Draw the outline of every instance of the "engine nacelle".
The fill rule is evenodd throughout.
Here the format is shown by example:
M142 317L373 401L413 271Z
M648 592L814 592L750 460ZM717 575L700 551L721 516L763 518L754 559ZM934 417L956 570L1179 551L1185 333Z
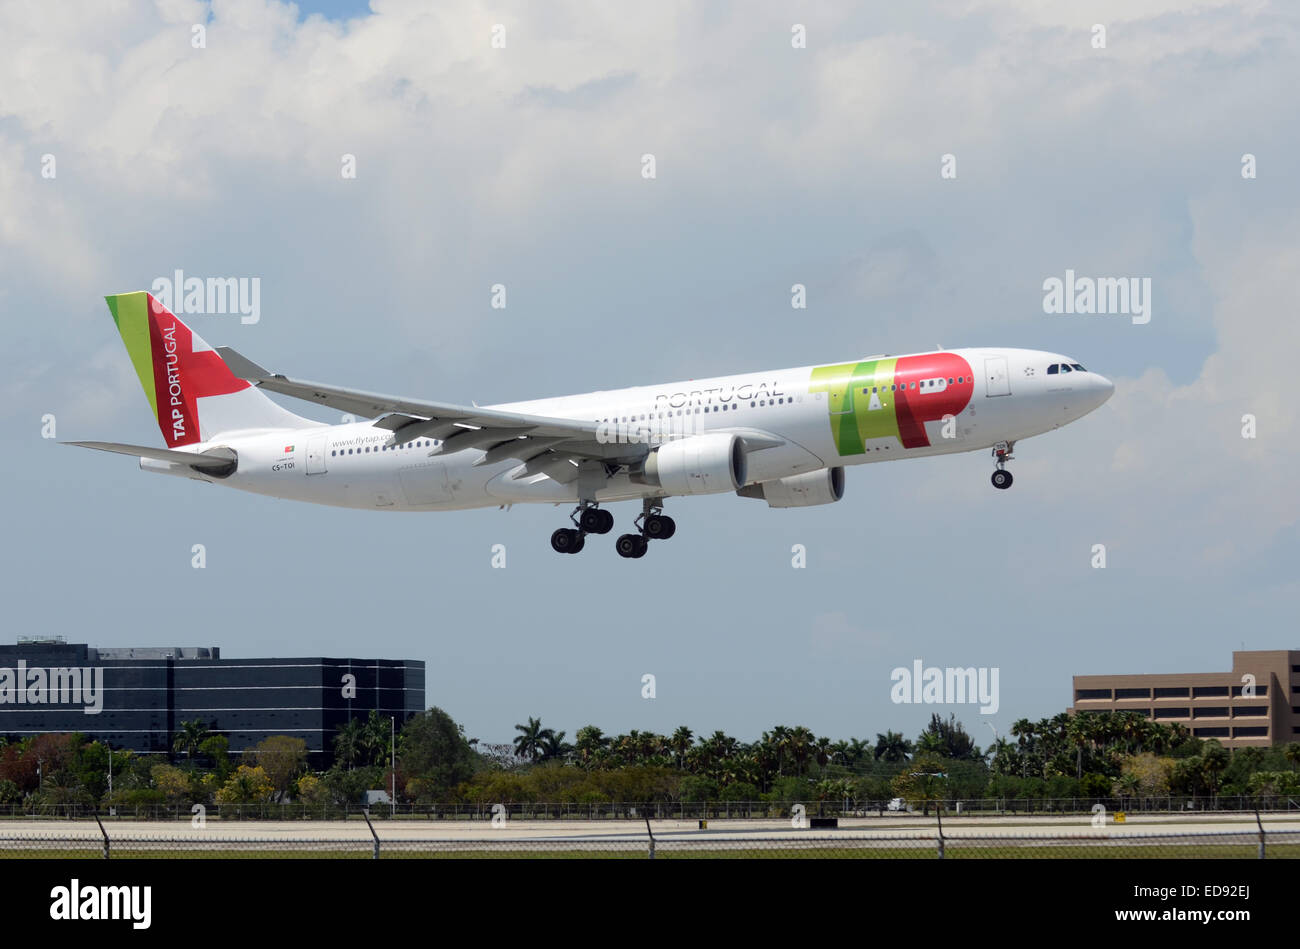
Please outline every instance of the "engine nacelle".
M743 487L736 492L741 496L765 499L771 508L784 508L810 506L832 503L841 500L844 494L845 480L843 467L833 467Z
M633 475L633 480L662 487L667 494L679 496L718 493L737 490L744 484L747 471L747 459L743 441L738 435L729 433L713 433L688 437L663 444L645 458L643 471Z

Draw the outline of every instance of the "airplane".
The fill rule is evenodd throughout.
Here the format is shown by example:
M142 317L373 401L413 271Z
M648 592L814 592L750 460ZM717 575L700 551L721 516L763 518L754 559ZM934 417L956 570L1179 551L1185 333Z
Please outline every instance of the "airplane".
M488 406L431 402L328 385L272 373L230 348L214 349L147 291L105 297L162 433L165 449L91 440L67 443L137 457L142 470L220 484L256 494L333 506L388 511L441 511L529 503L572 504L571 524L552 533L551 548L570 555L583 549L587 534L609 534L615 521L605 504L640 499L643 511L614 545L622 558L644 557L650 541L673 537L677 524L662 510L665 498L725 493L764 501L773 509L837 503L844 495L846 466L991 449L994 488L1008 489L1014 480L1006 466L1017 442L1073 422L1104 404L1115 389L1109 380L1062 354L1013 348L939 350L899 356L875 355L838 363L652 385ZM295 415L268 397L267 391L311 402L363 419L330 425Z

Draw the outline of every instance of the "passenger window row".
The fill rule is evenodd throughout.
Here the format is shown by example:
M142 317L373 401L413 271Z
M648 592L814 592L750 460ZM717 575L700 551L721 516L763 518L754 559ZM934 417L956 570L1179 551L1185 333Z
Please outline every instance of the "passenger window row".
M368 447L331 450L331 456L346 455L385 451L395 451L417 447L433 447L441 444L439 440L422 439L395 446L379 445Z
M670 410L664 412L625 416L615 416L595 420L596 424L605 423L619 423L634 422L670 418L677 416L696 414L733 410L740 408L738 403L724 404L682 409ZM776 406L794 402L793 397L781 397L774 399L754 400L750 402L750 408Z
M901 388L914 390L918 387L916 381L909 384L892 384L888 387L883 386L875 387L864 387L861 394L873 394L879 392L892 391L896 391ZM937 379L932 379L928 380L923 380L921 384L922 388L932 388L937 386L941 380ZM960 376L955 378L958 384L964 383L964 376ZM947 385L951 385L955 382L951 376L947 380Z

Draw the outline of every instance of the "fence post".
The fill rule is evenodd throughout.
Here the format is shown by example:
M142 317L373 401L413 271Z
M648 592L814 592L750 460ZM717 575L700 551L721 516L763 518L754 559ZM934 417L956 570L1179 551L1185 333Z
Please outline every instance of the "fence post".
M1265 831L1262 825L1258 809L1256 809L1255 814L1257 821L1257 825L1259 829L1259 836L1258 859L1266 859L1266 854Z
M107 860L110 859L110 840L102 823L97 812L94 812L93 815L95 819L103 837L103 859Z
M369 809L367 806L362 812L373 838L373 859L378 860L380 857L380 841L370 820L369 815Z
M649 859L655 859L655 841L648 816L646 816L645 821L647 829L647 833L649 838Z
M936 814L938 825L938 834L937 838L938 854L938 859L945 859L945 845L942 828L941 810L941 806L936 805Z

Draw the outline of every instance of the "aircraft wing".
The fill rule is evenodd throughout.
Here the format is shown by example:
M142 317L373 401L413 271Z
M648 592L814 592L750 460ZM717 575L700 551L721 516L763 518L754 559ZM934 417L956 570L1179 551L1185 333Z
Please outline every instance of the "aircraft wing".
M477 464L489 464L512 458L528 463L518 477L541 473L565 482L577 477L576 462L581 459L638 459L648 451L645 445L600 442L597 437L597 423L446 403L427 402L291 378L268 371L227 346L216 351L234 375L267 390L367 418L380 416L373 425L394 432L390 444L402 444L425 436L442 442L430 454L449 454L473 447L487 452Z

